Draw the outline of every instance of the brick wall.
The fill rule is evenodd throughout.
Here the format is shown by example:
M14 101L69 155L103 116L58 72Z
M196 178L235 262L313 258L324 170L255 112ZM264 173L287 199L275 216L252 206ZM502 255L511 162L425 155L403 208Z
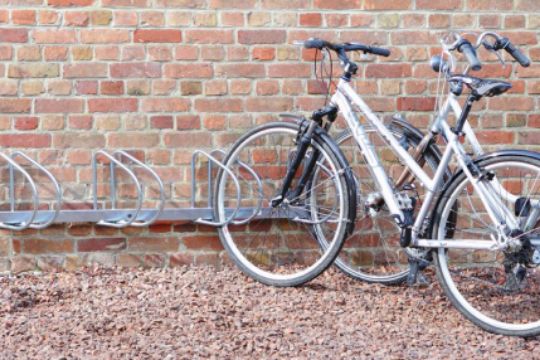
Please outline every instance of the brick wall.
M221 0L0 0L0 130L0 145L6 150L20 148L49 168L63 184L67 207L81 207L90 200L91 153L99 149L126 148L157 170L165 182L170 206L187 206L189 197L189 162L192 150L226 147L239 135L259 122L273 118L280 111L306 111L322 105L321 87L312 79L311 54L291 45L295 41L317 36L333 40L358 41L392 48L391 58L362 60L356 87L376 111L407 113L409 121L421 127L427 123L434 103L435 75L428 66L429 55L438 52L438 36L448 28L459 30L498 29L507 35L535 61L540 60L538 37L540 26L540 2L526 0ZM115 229L77 224L11 233L3 230L0 234L0 270L69 269L95 262L121 265L170 266L189 263L220 263L224 259L215 230L189 224L159 224L146 228ZM540 88L540 65L534 64L526 70L511 62L504 69L491 57L481 74L511 79L515 87L508 96L483 102L472 118L481 140L490 145L532 146L540 139L538 108ZM128 185L124 195L134 195Z

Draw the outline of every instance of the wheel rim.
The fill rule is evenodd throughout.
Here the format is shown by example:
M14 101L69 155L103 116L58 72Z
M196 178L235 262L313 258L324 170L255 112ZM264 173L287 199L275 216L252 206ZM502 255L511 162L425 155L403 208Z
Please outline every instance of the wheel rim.
M344 221L338 221L330 247L315 261L311 265L300 270L291 266L292 273L285 274L262 268L261 264L253 263L257 260L255 251L249 250L250 245L247 246L249 252L244 252L234 239L238 239L238 232L243 231L234 226L225 226L221 229L222 237L225 241L227 248L232 254L248 271L262 278L277 282L284 282L296 280L310 275L324 263L331 261L332 253L336 253L342 239L344 231ZM287 215L279 209L277 216L285 216L285 220L265 220L255 219L246 225L247 235L255 237L253 229L265 221L272 223L264 229L268 232L263 235L259 234L252 241L259 239L258 250L263 253L262 246L269 243L270 234L278 238L280 247L276 252L277 256L264 249L269 256L265 258L261 257L261 261L280 261L295 260L284 256L280 258L279 252L285 252L283 240L287 237L287 244L298 241L306 243L311 241L305 237L310 235L304 224L288 219L291 213L297 216L300 210L292 206L302 207L298 205L291 205L286 209ZM251 155L246 159L243 150L248 149L247 153L255 153L248 146L264 137L281 133L288 136L289 140L296 137L297 128L271 127L265 130L254 133L242 141L243 145L235 148L228 158L226 166L234 167L237 159L241 159L245 164L254 159ZM225 173L218 186L217 199L217 213L220 220L225 217L227 176ZM345 194L341 180L332 182L336 187L337 211L335 215L335 219L343 219L345 215ZM263 207L268 208L269 200L276 194L267 189L274 189L276 180L268 179L261 175L265 170L253 166L260 177L263 184L264 191ZM323 160L334 176L339 179L338 170L331 160L327 152L319 144L313 144L322 154ZM281 165L283 164L286 142L282 139L275 144L270 143ZM278 227L291 226L291 221L295 227L301 226L297 234L288 227L288 233L276 235L279 231ZM302 255L297 248L290 252L296 251L297 260L302 261L309 257L307 250ZM250 181L244 176L241 180L242 187ZM287 224L279 224L281 221L287 221ZM257 145L257 150L261 150L261 145ZM287 170L280 169L280 174ZM273 266L269 262L265 265ZM278 271L285 271L284 267ZM314 226L323 226L322 223ZM316 249L321 249L317 244ZM271 166L269 161L267 168ZM314 244L318 242L313 239ZM275 155L272 160L276 160Z
M509 275L505 273L501 266L500 262L505 258L504 254L484 251L476 252L439 249L437 254L438 258L440 275L444 281L448 290L457 302L470 317L477 319L488 326L507 331L527 331L540 326L540 320L526 323L521 322L517 323L515 307L521 303L529 306L523 312L520 307L520 314L531 313L529 309L538 309L533 302L538 299L540 282L538 268L529 270L526 279L525 288L515 293L510 292L507 287ZM540 167L521 162L508 161L487 165L484 169L496 172L496 177L501 183L505 189L511 191L514 196L517 191L511 189L523 189L528 196L538 199L540 194ZM466 227L466 220L462 219L466 213L470 213L470 226L465 230L470 233L479 232L474 226L484 225L483 214L477 211L477 199L469 194L459 202L460 210L456 213L453 206L459 195L471 192L468 180L464 179L454 190L444 208L437 233L438 238L442 240L446 235L448 221L451 213L462 214L462 218L456 218L449 228L454 230L454 237L460 236L466 232L461 229ZM490 298L475 295L489 286ZM492 312L497 308L501 309L502 315L507 319L495 318ZM512 175L515 171L508 170L513 166L522 169L523 174L517 175ZM507 183L501 174L505 173L511 174ZM483 231L487 234L492 233L487 223ZM518 185L516 178L526 180ZM532 175L528 177L524 176L527 171ZM502 304L502 300L507 300L509 304ZM524 293L528 287L532 292ZM457 282L458 276L464 279ZM471 262L465 265L459 262ZM486 304L486 298L491 304ZM509 321L514 315L514 321ZM505 201L508 207L509 201Z

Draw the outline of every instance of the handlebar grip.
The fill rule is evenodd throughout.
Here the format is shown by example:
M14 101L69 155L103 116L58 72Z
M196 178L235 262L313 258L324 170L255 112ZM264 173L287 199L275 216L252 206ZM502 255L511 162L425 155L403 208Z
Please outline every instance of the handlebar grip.
M463 41L458 47L458 51L464 54L468 61L471 66L472 70L476 71L480 70L482 66L481 63L477 57L475 49L474 49L469 41L465 40L463 40Z
M516 61L520 63L520 65L524 67L528 67L530 65L530 61L528 57L526 56L517 48L509 41L508 40L504 48Z
M369 48L369 52L375 55L378 55L386 57L390 56L391 53L390 50L383 48L374 47L370 46Z
M322 50L324 46L325 47L327 42L321 39L315 38L310 38L304 42L304 48L309 49L317 49Z

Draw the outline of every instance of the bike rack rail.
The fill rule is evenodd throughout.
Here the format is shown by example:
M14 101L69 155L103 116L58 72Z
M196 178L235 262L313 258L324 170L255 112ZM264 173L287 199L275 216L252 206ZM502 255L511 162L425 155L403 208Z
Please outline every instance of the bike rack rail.
M62 187L53 174L42 165L21 151L14 151L10 154L0 152L0 159L7 164L9 173L8 196L9 210L0 210L0 228L18 231L29 228L42 229L54 223L75 223L86 222L108 227L123 228L128 226L141 227L148 226L157 221L190 221L200 224L218 227L230 224L238 225L247 223L256 217L268 216L269 210L262 208L262 183L256 172L244 163L237 162L238 166L248 173L256 182L259 196L255 206L241 207L242 193L239 177L216 157L224 157L226 153L222 150L214 150L210 152L195 150L191 160L191 196L189 200L190 207L166 207L167 199L164 183L156 171L128 152L123 150L107 151L102 149L92 153L91 166L91 208L79 209L63 209L64 199ZM230 176L236 190L235 208L226 208L227 219L219 222L214 219L213 201L214 177L213 173L217 168ZM201 158L207 159L208 183L207 207L196 207L196 201L198 184L196 175L197 161ZM134 202L134 206L123 208L119 206L119 172L124 173L135 190L135 195L129 200ZM36 179L25 169L28 165L47 178L47 184L52 185L53 196L46 205L40 195ZM29 200L16 199L16 173L21 174L30 191ZM149 184L140 177L144 173L158 190L156 199L150 199L155 206L148 208L144 207L146 199L145 189L149 188ZM109 178L101 180L98 171L99 165L109 167ZM108 195L101 198L98 194L99 185L107 183ZM17 204L24 204L25 209L17 209ZM24 167L18 160L25 161Z

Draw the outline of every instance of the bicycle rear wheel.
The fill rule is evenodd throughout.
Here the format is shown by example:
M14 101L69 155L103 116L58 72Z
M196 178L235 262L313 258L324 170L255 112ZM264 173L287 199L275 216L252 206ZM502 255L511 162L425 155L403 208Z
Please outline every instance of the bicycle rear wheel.
M296 141L300 126L292 123L279 122L266 124L252 130L236 142L224 160L224 164L237 176L242 191L241 216L232 223L219 228L220 238L230 257L243 272L260 282L275 286L294 286L302 284L316 277L330 265L338 254L346 235L349 213L348 185L343 164L335 154L336 146L315 133L310 147L295 176L290 190L294 189L307 162L313 154L318 154L315 170L319 175L315 183L311 183L298 196L273 207L271 202L281 191L283 181L288 168L296 154ZM231 176L222 170L217 178L214 200L215 217L216 221L225 221L228 212L237 206L236 191ZM327 246L321 247L315 237L317 233L325 233ZM260 203L261 209L259 214L245 223L238 223L251 216Z
M358 208L354 232L345 242L342 250L335 261L335 265L346 274L356 279L372 283L380 283L388 285L398 284L406 280L409 272L408 263L408 256L417 256L421 255L417 250L409 249L403 249L399 244L400 229L391 216L383 200L379 208L371 213L366 209L366 203L378 196L377 186L369 170L366 162L349 130L347 130L337 136L336 141L350 164L357 182L358 197L357 202ZM397 180L405 168L402 163L374 129L367 129L368 137L375 148L390 179ZM399 120L395 120L388 125L390 130L402 147L408 150L412 154L422 140L422 136L420 132ZM424 163L423 168L428 174L433 175L440 161L440 154L433 147L428 147L423 156ZM418 209L421 204L422 187L416 179L412 179L394 187L398 191L414 188L408 191L409 196L415 197Z
M534 157L503 155L480 161L478 165L485 171L495 176L493 180L482 180L487 185L491 185L492 192L519 222L520 228L513 231L510 237L519 241L523 247L503 250L455 249L437 249L435 260L438 278L445 292L455 307L466 317L478 326L488 331L499 334L521 336L535 336L540 334L540 271L538 267L540 246L536 245L540 239L540 218L532 213L540 200L540 161ZM482 202L470 181L462 174L453 180L443 194L434 216L435 222L431 236L436 239L454 238L461 239L496 240L500 234L500 229L493 225Z

